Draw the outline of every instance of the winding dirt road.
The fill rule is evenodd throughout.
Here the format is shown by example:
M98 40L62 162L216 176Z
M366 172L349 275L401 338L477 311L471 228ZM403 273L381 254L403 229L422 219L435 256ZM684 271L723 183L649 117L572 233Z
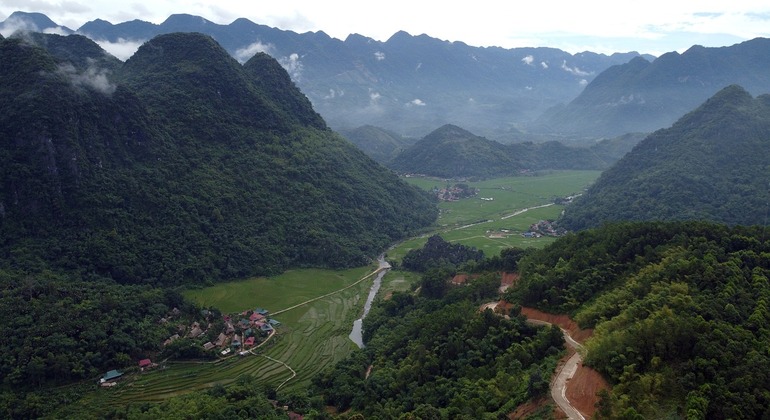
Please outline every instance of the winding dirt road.
M583 346L572 338L568 331L560 328L568 345L575 351L573 355L559 369L550 386L552 398L559 407L567 416L571 420L585 420L583 414L573 406L567 398L566 394L567 390L567 382L574 376L582 362L582 356L579 352L583 350ZM536 325L551 325L551 323L544 321L532 319L528 319L527 322Z

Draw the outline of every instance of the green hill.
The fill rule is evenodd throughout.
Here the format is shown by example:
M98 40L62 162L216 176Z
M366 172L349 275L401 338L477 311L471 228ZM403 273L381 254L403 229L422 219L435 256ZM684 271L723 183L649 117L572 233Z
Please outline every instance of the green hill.
M770 356L767 351L770 338L768 302L770 298L770 245L765 227L732 227L702 222L638 222L608 225L563 237L544 249L534 251L519 262L520 280L508 293L507 299L549 311L571 314L581 327L595 328L594 335L588 342L585 361L611 381L612 388L600 404L598 418L639 418L746 419L766 418L770 413Z
M518 143L505 145L473 134L459 127L452 125L446 125L437 129L397 155L388 165L392 168L403 173L416 173L447 178L458 177L480 177L484 178L515 175L523 171L550 169L602 169L608 165L593 151L588 148L573 148L554 141L542 143Z
M342 135L373 159L381 163L386 164L402 151L416 142L416 139L404 137L388 130L369 125L366 125L352 129L338 130Z
M698 108L681 119L670 128L657 131L638 144L631 152L602 174L595 184L581 197L566 209L562 224L569 229L580 229L598 225L606 221L634 220L710 220L724 223L749 225L766 223L770 199L768 163L770 159L770 98L766 95L754 98L739 86L731 86L721 91Z
M392 242L436 219L435 205L423 193L401 181L329 129L279 66L265 55L258 55L242 66L207 35L178 33L159 36L143 45L131 59L121 65L85 38L44 35L34 44L27 39L9 38L0 41L0 208L0 262L5 266L31 271L48 268L106 277L129 283L173 284L274 273L293 266L341 267L362 264Z

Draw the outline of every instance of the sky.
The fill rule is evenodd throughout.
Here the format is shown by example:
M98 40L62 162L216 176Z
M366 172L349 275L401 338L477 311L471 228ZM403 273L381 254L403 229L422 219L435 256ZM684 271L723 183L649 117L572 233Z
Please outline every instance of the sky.
M394 0L375 2L340 0L190 0L158 0L151 2L107 0L0 0L0 20L5 20L14 10L43 13L59 24L75 30L85 23L98 18L117 23L137 19L160 24L171 14L184 13L200 16L218 24L228 24L237 18L244 17L256 23L298 32L322 31L343 41L352 32L384 42L400 29L414 35L424 34L447 41L460 41L472 46L513 48L518 47L553 47L572 53L587 51L607 54L634 51L658 56L669 51L683 52L693 45L712 47L728 46L758 37L770 37L770 0L645 0L521 1L479 0L456 2L428 0Z

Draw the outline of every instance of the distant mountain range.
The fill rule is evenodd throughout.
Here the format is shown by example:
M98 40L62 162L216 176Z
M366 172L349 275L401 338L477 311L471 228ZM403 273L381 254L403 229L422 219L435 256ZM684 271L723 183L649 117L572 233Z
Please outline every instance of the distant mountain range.
M714 48L694 46L681 54L674 52L665 54L651 62L641 57L636 58L625 64L611 67L596 77L581 94L567 105L553 108L544 114L531 129L536 131L585 136L613 136L631 132L650 132L667 127L722 89L731 84L740 85L753 95L770 93L770 39L758 38L728 47Z
M342 267L363 264L394 241L436 220L436 207L427 194L403 182L330 129L276 60L260 52L241 65L208 35L188 33L161 34L146 43L125 63L113 58L87 37L34 34L0 39L0 179L0 266L33 272L48 269L76 273L83 278L106 277L122 282L164 285L221 280L277 272L296 266Z
M597 226L609 221L648 220L708 220L727 224L754 225L767 224L770 205L770 94L754 98L742 87L732 85L720 91L692 112L687 114L670 127L651 134L612 167L606 170L588 191L567 208L561 222L564 226L574 230Z
M448 122L491 138L505 142L529 139L519 129L550 107L573 100L593 78L609 67L625 63L640 55L635 52L607 55L588 52L572 54L553 48L519 48L513 49L472 47L460 42L447 42L424 35L415 36L399 31L384 43L354 33L343 41L332 38L322 32L298 34L254 23L246 19L238 19L228 25L219 25L197 16L173 15L159 25L137 20L115 24L98 19L85 24L76 31L97 41L107 48L112 44L144 42L159 34L175 32L199 32L210 35L238 60L244 62L258 51L266 52L279 61L330 126L336 129L351 129L367 124L381 127L409 137L421 137ZM43 15L16 12L0 25L0 30L14 26L67 33L70 29L60 27Z

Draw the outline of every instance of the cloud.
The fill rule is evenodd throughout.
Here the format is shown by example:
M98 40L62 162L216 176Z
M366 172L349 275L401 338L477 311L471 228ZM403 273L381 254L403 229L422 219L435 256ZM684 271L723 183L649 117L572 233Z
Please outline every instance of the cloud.
M543 69L548 69L549 67L548 63L546 62L541 62L540 64Z
M415 99L411 101L406 104L407 107L420 106L426 106L427 104L420 99L419 98L415 98Z
M527 65L532 65L534 58L532 55L528 55L521 59L521 61Z
M380 93L375 91L371 91L369 95L370 99L370 102L375 103L381 98L381 94Z
M329 94L324 96L323 99L333 99L337 97L341 97L345 95L345 94L344 90L337 90L329 88Z
M292 53L287 57L283 57L278 60L282 67L288 72L294 82L300 81L303 69L303 65L300 60L300 56L296 53Z
M70 63L64 64L58 66L57 72L68 78L74 87L87 87L108 95L114 93L116 86L110 82L107 76L109 71L98 68L92 61L86 71L80 72Z
M374 53L375 58L377 61L381 61L385 60L385 53L379 51Z
M589 72L584 71L578 68L577 66L573 67L569 67L566 62L566 60L564 60L561 66L562 69L574 75L582 77L591 75L591 73Z
M132 56L145 41L141 40L141 41L126 40L120 37L116 42L112 42L105 40L94 40L100 47L120 60L125 61Z
M418 63L415 69L415 71L416 71L420 70L422 66L422 62Z
M584 87L588 85L589 82L585 79L581 79L579 82L580 85Z
M69 32L65 31L65 29L59 26L60 27L51 28L47 28L43 30L43 33L48 34L53 34L60 35L64 36L69 35Z
M235 57L240 63L244 63L258 53L261 52L269 54L274 50L274 46L271 44L263 44L260 40L245 47L235 50Z
M0 28L0 32L4 37L8 37L18 31L25 32L37 32L39 31L36 25L29 21L15 17L11 17L3 22L2 26Z

